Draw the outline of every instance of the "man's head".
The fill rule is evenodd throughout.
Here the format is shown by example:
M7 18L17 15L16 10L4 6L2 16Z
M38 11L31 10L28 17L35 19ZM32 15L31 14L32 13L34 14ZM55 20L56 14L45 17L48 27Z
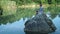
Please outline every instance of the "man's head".
M40 1L40 6L42 6L42 3Z

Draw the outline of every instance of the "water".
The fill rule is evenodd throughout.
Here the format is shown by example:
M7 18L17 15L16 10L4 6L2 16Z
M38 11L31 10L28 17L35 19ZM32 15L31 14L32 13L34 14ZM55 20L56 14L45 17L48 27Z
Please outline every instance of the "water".
M25 19L23 18L22 18L19 20L12 23L9 23L9 22L6 24L5 25L3 24L0 25L0 34L28 34L26 33L24 31L24 25L25 23L29 18L26 17ZM60 17L58 15L53 19L52 20L53 22L57 28L58 29L54 32L50 34L60 34ZM46 15L48 16L50 15ZM34 17L33 15L32 17ZM27 33L29 34L31 33ZM49 18L50 18L51 17L49 17Z
M33 33L28 33L24 32L24 28L25 26L24 25L27 20L35 16L32 16L36 14L35 13L36 9L34 8L30 8L32 9L28 8L30 9L26 8L25 9L23 8L24 9L18 8L17 14L13 15L4 16L0 17L0 34L31 34ZM51 11L48 12L47 12L47 16L51 19L57 28L58 29L54 32L50 34L60 34L60 16L56 14L59 14L60 12L60 7L54 8L56 7L51 7L53 8L49 10ZM48 11L48 7L46 10L46 7L44 11L46 11L44 12ZM33 34L37 34L39 33L35 33ZM52 13L50 14L49 12L50 12ZM58 10L58 8L59 8L59 9ZM54 11L55 11L55 12L54 13ZM53 16L53 14L54 14L54 15Z

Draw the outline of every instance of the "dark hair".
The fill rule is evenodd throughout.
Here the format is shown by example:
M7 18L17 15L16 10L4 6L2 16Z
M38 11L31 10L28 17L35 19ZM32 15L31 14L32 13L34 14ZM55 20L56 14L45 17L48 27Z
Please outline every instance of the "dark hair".
M42 3L40 1L40 6L42 6Z
M36 12L36 16L38 13L38 9Z

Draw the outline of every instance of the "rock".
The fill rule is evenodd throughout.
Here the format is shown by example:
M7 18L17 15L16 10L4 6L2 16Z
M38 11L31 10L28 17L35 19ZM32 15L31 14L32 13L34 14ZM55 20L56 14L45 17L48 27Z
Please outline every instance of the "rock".
M39 14L37 15L33 18L30 19L26 21L24 31L31 32L35 32L46 33L50 33L55 31L56 29L55 25L53 24L52 20L51 20L48 18L47 17L45 14Z

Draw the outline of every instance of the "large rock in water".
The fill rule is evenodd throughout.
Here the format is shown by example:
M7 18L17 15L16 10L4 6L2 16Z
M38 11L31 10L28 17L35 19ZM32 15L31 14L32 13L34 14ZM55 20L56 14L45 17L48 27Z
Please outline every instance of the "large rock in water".
M52 20L51 20L48 18L47 17L45 14L39 14L37 15L31 19L30 19L26 21L24 31L27 32L35 32L46 33L50 33L55 31L56 29L55 25L53 24Z

